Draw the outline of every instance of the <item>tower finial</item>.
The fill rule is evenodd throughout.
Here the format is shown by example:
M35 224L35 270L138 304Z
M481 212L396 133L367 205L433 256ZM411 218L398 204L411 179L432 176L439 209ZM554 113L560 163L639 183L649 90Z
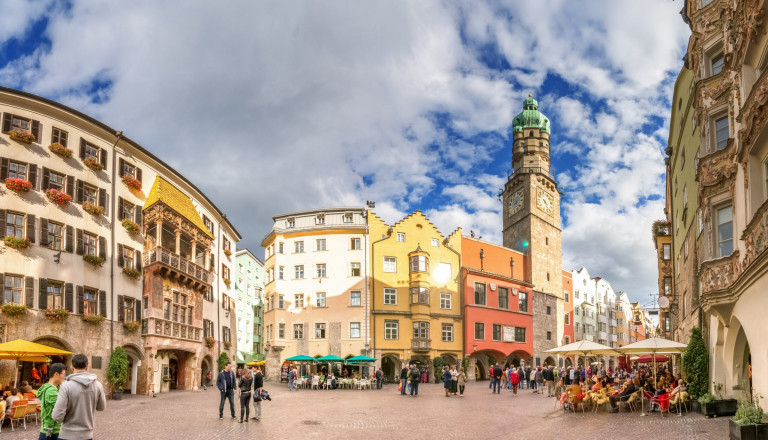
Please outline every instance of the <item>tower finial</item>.
M532 97L532 94L529 94L528 96L529 98Z

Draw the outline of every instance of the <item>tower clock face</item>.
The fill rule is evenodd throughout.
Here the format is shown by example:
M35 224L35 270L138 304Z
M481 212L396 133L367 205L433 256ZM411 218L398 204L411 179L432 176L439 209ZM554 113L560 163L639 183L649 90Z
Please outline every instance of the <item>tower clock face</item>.
M537 208L548 215L553 216L554 212L554 197L541 188L537 187L536 190L536 202Z
M524 193L522 189L516 192L510 196L509 201L509 216L516 214L523 207L524 199Z

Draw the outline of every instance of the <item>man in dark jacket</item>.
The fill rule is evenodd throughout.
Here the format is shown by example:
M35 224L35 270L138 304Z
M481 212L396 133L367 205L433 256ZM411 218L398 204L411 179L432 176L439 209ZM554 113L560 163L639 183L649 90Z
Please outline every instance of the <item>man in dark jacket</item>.
M410 371L410 379L411 385L410 396L418 396L418 387L420 379L421 374L418 368L414 364Z
M493 368L493 387L492 392L500 395L501 384L501 380L503 373L501 368L497 362Z
M217 376L217 387L221 394L219 413L220 419L223 419L223 412L225 400L229 400L230 407L231 411L232 419L236 419L234 403L234 392L236 385L235 374L231 370L231 364L228 363L223 371L219 372Z
M375 373L376 379L377 389L381 389L383 384L383 378L384 374L381 368L380 366Z
M543 374L547 391L547 397L554 397L554 390L555 378L553 368L553 366L549 366L544 369Z
M261 395L263 387L263 375L259 366L255 366L253 370L254 404L254 417L252 417L252 420L259 421L261 416Z
M407 380L408 378L409 373L409 369L404 365L402 369L400 374L401 390L401 395L406 395Z
M627 379L627 384L624 390L620 394L609 396L609 402L612 408L612 412L618 412L617 403L619 401L624 401L628 400L631 395L639 389L634 385L631 379Z

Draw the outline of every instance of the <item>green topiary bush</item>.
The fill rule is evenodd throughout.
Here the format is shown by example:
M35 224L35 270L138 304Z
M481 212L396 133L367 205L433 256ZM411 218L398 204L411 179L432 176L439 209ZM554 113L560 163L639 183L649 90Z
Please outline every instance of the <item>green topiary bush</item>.
M122 347L116 347L112 353L108 367L108 380L112 383L115 390L118 391L122 391L124 383L127 379L129 364L128 356Z
M227 353L223 352L219 355L218 362L218 371L222 371L230 361L230 360Z
M708 391L709 378L708 375L708 352L699 328L694 327L691 331L691 335L688 346L685 351L682 357L682 363L683 375L687 382L687 389L692 399L697 399L705 395Z
M437 356L439 357L434 358L433 362L435 379L438 380L442 380L443 374L442 370L445 363L443 359L444 358Z

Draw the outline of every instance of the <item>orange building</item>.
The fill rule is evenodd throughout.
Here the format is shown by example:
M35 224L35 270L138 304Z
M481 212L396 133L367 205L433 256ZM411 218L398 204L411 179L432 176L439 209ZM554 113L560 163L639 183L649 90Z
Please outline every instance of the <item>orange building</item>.
M501 365L519 365L522 361L527 365L532 365L533 344L532 285L523 279L528 263L523 254L511 249L469 237L462 237L462 302L465 330L465 352L470 361L468 375L470 380L478 380L487 379L489 367L497 362Z
M561 345L569 344L569 343L574 342L574 331L573 292L573 285L572 272L564 270L562 272L563 283L564 311L564 331L562 340L560 341Z

